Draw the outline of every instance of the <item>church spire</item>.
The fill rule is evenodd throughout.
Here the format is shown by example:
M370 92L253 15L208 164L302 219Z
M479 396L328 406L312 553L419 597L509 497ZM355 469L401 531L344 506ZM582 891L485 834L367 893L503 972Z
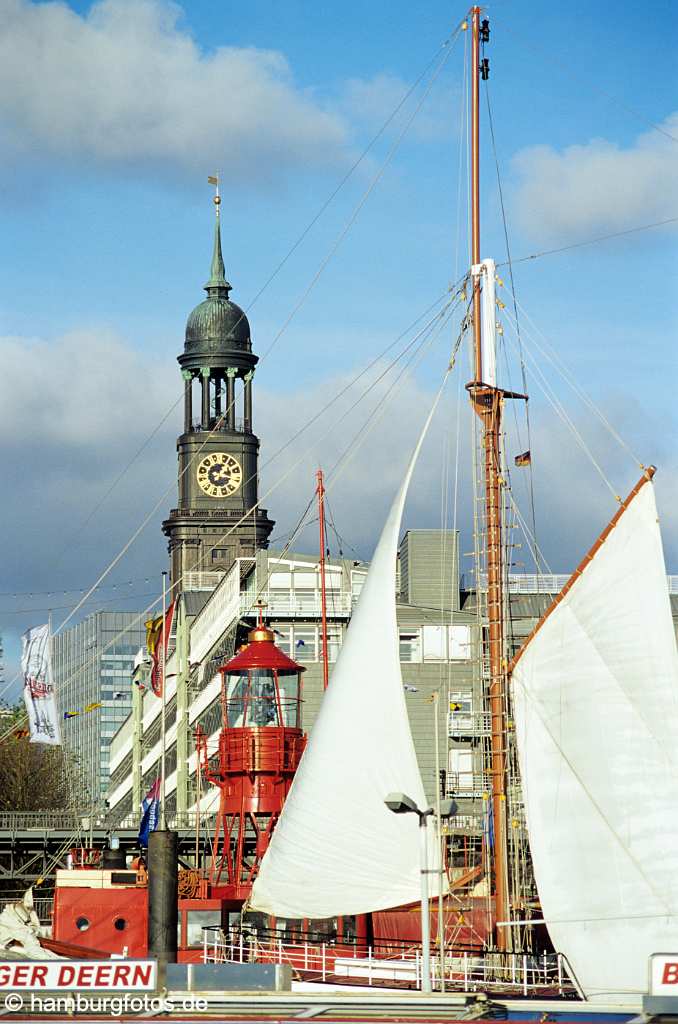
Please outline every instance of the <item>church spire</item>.
M222 252L220 226L220 210L221 198L219 192L218 176L208 177L209 183L215 185L215 194L214 198L215 210L215 224L214 243L210 279L204 287L208 294L223 295L227 299L232 287L225 277L225 269Z

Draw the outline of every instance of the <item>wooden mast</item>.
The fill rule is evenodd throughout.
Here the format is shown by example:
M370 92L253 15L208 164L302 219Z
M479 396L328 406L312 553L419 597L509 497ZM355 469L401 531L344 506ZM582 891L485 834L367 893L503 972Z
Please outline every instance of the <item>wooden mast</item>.
M502 513L500 440L503 397L501 389L483 383L483 363L480 297L480 274L477 269L473 277L473 302L472 306L475 379L468 387L473 407L481 422L482 430L487 598L489 673L489 699L491 723L491 753L494 896L495 921L506 922L509 918L505 785L506 773L506 721L504 696L506 673L504 650ZM472 263L476 269L480 263L479 91L480 63L480 7L474 6L471 11L472 29L471 191L472 213ZM496 928L496 945L501 952L508 948L509 932L505 927Z

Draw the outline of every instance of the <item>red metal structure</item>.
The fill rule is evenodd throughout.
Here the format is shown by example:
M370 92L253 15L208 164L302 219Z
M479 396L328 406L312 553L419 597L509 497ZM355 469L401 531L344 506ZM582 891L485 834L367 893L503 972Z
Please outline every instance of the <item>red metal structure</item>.
M248 644L220 669L222 680L222 725L217 753L210 755L207 749L207 738L200 730L197 735L198 754L205 779L220 789L220 799L209 879L209 898L220 899L224 910L239 910L250 894L262 858L267 848L305 746L306 738L301 728L302 667L288 657L275 645L273 632L266 628L260 615L260 622L248 635Z

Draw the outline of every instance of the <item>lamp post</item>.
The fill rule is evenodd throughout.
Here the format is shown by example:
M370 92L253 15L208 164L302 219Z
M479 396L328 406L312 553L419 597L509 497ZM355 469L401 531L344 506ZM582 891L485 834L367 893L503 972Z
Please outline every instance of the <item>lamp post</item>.
M390 793L385 800L385 805L395 814L416 813L419 819L420 841L421 914L422 954L422 972L421 991L429 994L432 990L431 979L430 950L430 924L429 909L427 839L426 819L434 813L431 807L421 810L412 798L403 793ZM440 809L442 816L448 817L456 813L456 807L453 801L443 801L444 807Z

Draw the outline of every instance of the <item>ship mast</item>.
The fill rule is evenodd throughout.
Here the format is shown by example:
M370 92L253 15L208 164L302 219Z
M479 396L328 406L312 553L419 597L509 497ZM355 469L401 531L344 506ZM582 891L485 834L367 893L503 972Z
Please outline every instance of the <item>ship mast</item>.
M492 817L494 840L494 905L496 922L507 922L509 913L506 820L506 723L504 693L506 676L504 649L502 512L500 439L503 392L492 383L484 382L483 343L481 323L479 124L479 75L487 76L487 62L481 66L480 42L489 36L487 22L480 23L480 6L471 8L472 38L471 77L471 199L473 292L472 311L474 354L474 380L467 386L473 407L481 422L484 484L485 550L487 580L487 601L489 672L489 698L491 726ZM504 926L496 929L497 948L501 951L507 950L509 932ZM480 578L476 583L480 591Z
M321 632L323 676L323 689L326 690L328 686L329 674L328 642L327 635L327 613L325 559L326 548L325 533L325 513L324 509L325 493L323 471L319 468L316 474L317 485L316 492L318 500L319 538L319 566L321 589Z

